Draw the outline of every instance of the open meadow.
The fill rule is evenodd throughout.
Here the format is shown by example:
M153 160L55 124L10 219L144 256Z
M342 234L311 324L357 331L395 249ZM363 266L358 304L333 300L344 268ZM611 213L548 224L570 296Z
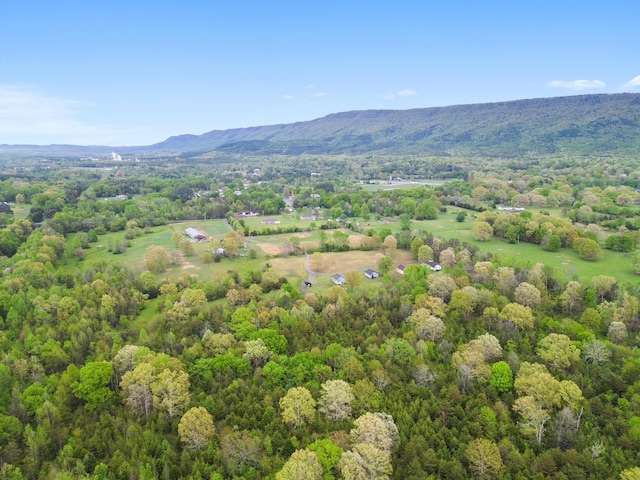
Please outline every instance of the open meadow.
M157 277L175 280L186 273L201 281L209 280L216 272L235 270L241 273L251 270L262 269L267 260L281 274L294 284L298 284L308 277L304 267L304 255L291 256L291 237L300 238L300 249L311 250L319 248L322 231L330 240L334 230L317 230L246 237L247 249L255 249L257 258L239 257L233 260L224 257L219 263L203 263L204 252L217 248L229 229L223 220L180 222L154 227L150 233L146 233L129 241L129 246L123 254L110 253L108 246L124 241L124 232L108 233L99 237L99 242L86 251L85 260L112 260L121 261L134 271L139 273L145 270L144 259L145 251L152 245L163 246L171 252L175 263ZM565 248L555 252L544 251L540 246L524 242L513 244L494 238L486 242L477 242L471 235L475 212L468 211L469 215L464 222L457 222L455 218L459 208L449 206L447 214L440 214L436 220L412 221L412 230L424 230L442 238L456 238L477 247L482 251L496 255L499 260L524 265L532 265L539 262L549 265L568 279L576 279L587 284L594 275L608 275L616 278L621 283L638 283L638 277L632 270L630 257L626 254L603 249L603 260L590 262L580 259L574 250ZM331 274L376 267L381 252L352 250L348 252L322 253L322 268L317 274L317 283L330 283ZM190 226L201 230L211 237L211 241L194 243L194 255L184 256L173 243L173 232L182 232ZM365 222L360 219L353 219L361 222L365 229L383 230L387 229L396 234L400 229L400 223L382 219ZM350 248L357 249L365 236L345 229L338 230L349 235ZM393 254L395 264L412 262L410 253L399 250ZM309 221L287 217L287 225L308 228ZM257 226L259 218L250 218Z

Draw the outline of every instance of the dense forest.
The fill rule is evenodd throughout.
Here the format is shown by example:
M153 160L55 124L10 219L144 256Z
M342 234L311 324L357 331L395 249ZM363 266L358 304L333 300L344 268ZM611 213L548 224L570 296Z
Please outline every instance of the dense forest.
M635 157L541 157L525 161L493 158L276 156L264 157L230 154L210 157L152 157L125 161L33 157L3 164L0 196L0 478L205 479L526 479L637 478L640 474L640 290L634 276L640 269L636 248L640 227L640 175ZM377 279L366 278L362 270L343 270L346 285L304 281L277 268L278 257L307 259L313 270L322 271L320 263L362 252L376 259ZM225 232L215 247L191 244L179 231L171 246L155 243L161 229L181 221L214 222ZM209 277L181 274L177 266L184 257L213 269ZM258 247L271 238L287 238L283 254L269 254ZM595 274L578 274L554 259L560 253ZM282 224L251 223L245 212L284 220ZM135 258L135 242L150 239L143 258ZM451 219L452 229L442 234L443 219ZM393 258L411 258L401 270Z

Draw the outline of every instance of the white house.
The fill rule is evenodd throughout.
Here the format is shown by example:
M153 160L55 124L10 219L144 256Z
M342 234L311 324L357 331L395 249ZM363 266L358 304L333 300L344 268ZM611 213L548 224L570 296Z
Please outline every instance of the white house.
M365 276L370 279L374 279L379 277L379 273L372 269L368 269L364 271Z

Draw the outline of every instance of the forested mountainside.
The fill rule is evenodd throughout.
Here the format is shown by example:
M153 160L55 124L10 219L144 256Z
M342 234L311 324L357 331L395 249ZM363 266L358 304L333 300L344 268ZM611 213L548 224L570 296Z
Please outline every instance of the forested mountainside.
M218 150L229 152L271 154L300 154L304 153L331 154L395 153L433 155L460 155L513 157L531 154L536 155L556 154L562 152L573 154L627 154L640 152L640 94L603 94L522 100L506 102L405 110L372 110L337 113L316 120L279 125L212 131L199 136L187 135L173 137L147 148L154 151L199 152Z
M0 153L12 152L17 154L85 156L95 154L110 154L112 149L124 154L192 154L216 151L237 154L282 155L393 154L445 156L515 157L565 154L574 155L632 155L640 152L640 94L624 93L573 96L522 100L504 102L403 110L370 110L336 113L315 120L288 124L211 131L202 135L178 135L153 145L120 147L57 145L46 146L0 145Z

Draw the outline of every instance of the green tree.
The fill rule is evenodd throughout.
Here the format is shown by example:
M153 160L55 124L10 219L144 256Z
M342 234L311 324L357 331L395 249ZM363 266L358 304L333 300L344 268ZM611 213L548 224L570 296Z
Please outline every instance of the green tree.
M425 263L431 260L433 260L434 256L434 253L432 248L428 245L422 245L418 250L417 260L421 263Z
M399 436L397 426L390 415L383 413L366 413L354 421L354 426L350 433L350 437L353 444L366 444L371 445L390 455L399 440Z
M585 260L592 261L600 260L603 255L601 248L598 243L594 240L587 238L580 238L575 240L573 245L579 256L581 258Z
M517 303L510 303L505 305L499 315L499 318L504 321L511 322L519 328L524 330L533 328L534 324L534 319L532 310L529 307L521 305Z
M390 257L384 256L378 261L378 263L377 267L381 274L384 275L388 273L391 269L393 266L393 261Z
M171 260L170 252L164 247L155 245L147 248L145 252L144 259L146 269L154 273L160 273L166 270Z
M141 363L132 370L125 372L120 383L120 387L126 404L132 411L142 413L146 419L153 410L153 396L151 387L155 380L155 375L153 367L148 363Z
M626 469L621 472L620 476L620 480L640 480L640 467L634 467L632 468Z
M559 250L562 246L562 241L560 236L556 234L551 234L548 238L543 244L543 249L548 251L555 252Z
M352 403L354 400L354 395L350 384L342 380L330 380L322 384L321 388L322 392L318 403L319 407L319 411L331 420L336 421L345 420L351 416Z
M493 227L488 223L484 221L477 221L472 228L471 232L474 239L478 241L483 242L490 240L493 235Z
M392 467L389 453L371 444L359 443L353 446L351 451L344 452L338 466L344 480L385 480L389 479L392 472Z
M299 428L304 423L314 419L316 411L316 402L309 391L303 387L292 387L280 401L280 408L283 421L288 424L292 424L295 428Z
M204 407L194 407L185 412L178 425L178 432L180 439L187 449L199 449L205 446L211 439L215 432L213 418Z
M469 462L470 469L474 474L483 479L492 479L497 478L504 466L498 446L493 441L481 438L470 442L465 451L465 455Z
M424 308L418 308L407 318L407 322L412 325L418 339L436 342L442 339L445 333L446 328L444 322L439 318L431 314L431 310Z
M324 470L317 457L317 453L304 449L306 450L296 450L282 468L275 476L276 480L298 480L303 479L318 480L322 479Z
M321 253L319 252L314 252L310 257L310 261L312 269L316 272L321 272L322 270L323 262L323 258Z
M153 397L154 408L164 412L170 417L178 415L186 408L190 401L189 385L190 385L188 372L180 371L173 371L168 368L158 374L156 380L151 386Z
M228 472L232 475L235 475L247 467L256 467L259 463L262 453L262 443L258 437L245 430L241 431L234 431L221 436L220 445L223 460Z
M418 258L418 254L420 247L424 246L424 242L422 238L420 237L415 237L412 242L410 248L410 250L414 259L417 260Z
M537 352L538 356L544 361L551 365L555 370L564 370L568 368L574 363L578 361L580 357L580 351L573 343L569 337L563 334L552 333L545 337L538 343Z
M510 391L513 387L513 374L510 365L502 360L493 364L491 368L491 374L489 378L489 382L498 392L503 393Z
M315 440L317 441L308 446L308 450L316 453L318 460L322 466L324 471L324 479L327 480L333 478L332 472L339 462L343 453L343 449L338 446L330 439Z
M514 294L515 301L520 304L534 309L539 307L541 303L541 295L540 290L533 285L526 282L522 282L516 288Z
M75 396L85 401L88 409L93 410L110 399L114 396L114 392L108 387L114 374L113 365L109 362L102 361L98 362L89 362L79 370L79 380L72 385L72 389Z

